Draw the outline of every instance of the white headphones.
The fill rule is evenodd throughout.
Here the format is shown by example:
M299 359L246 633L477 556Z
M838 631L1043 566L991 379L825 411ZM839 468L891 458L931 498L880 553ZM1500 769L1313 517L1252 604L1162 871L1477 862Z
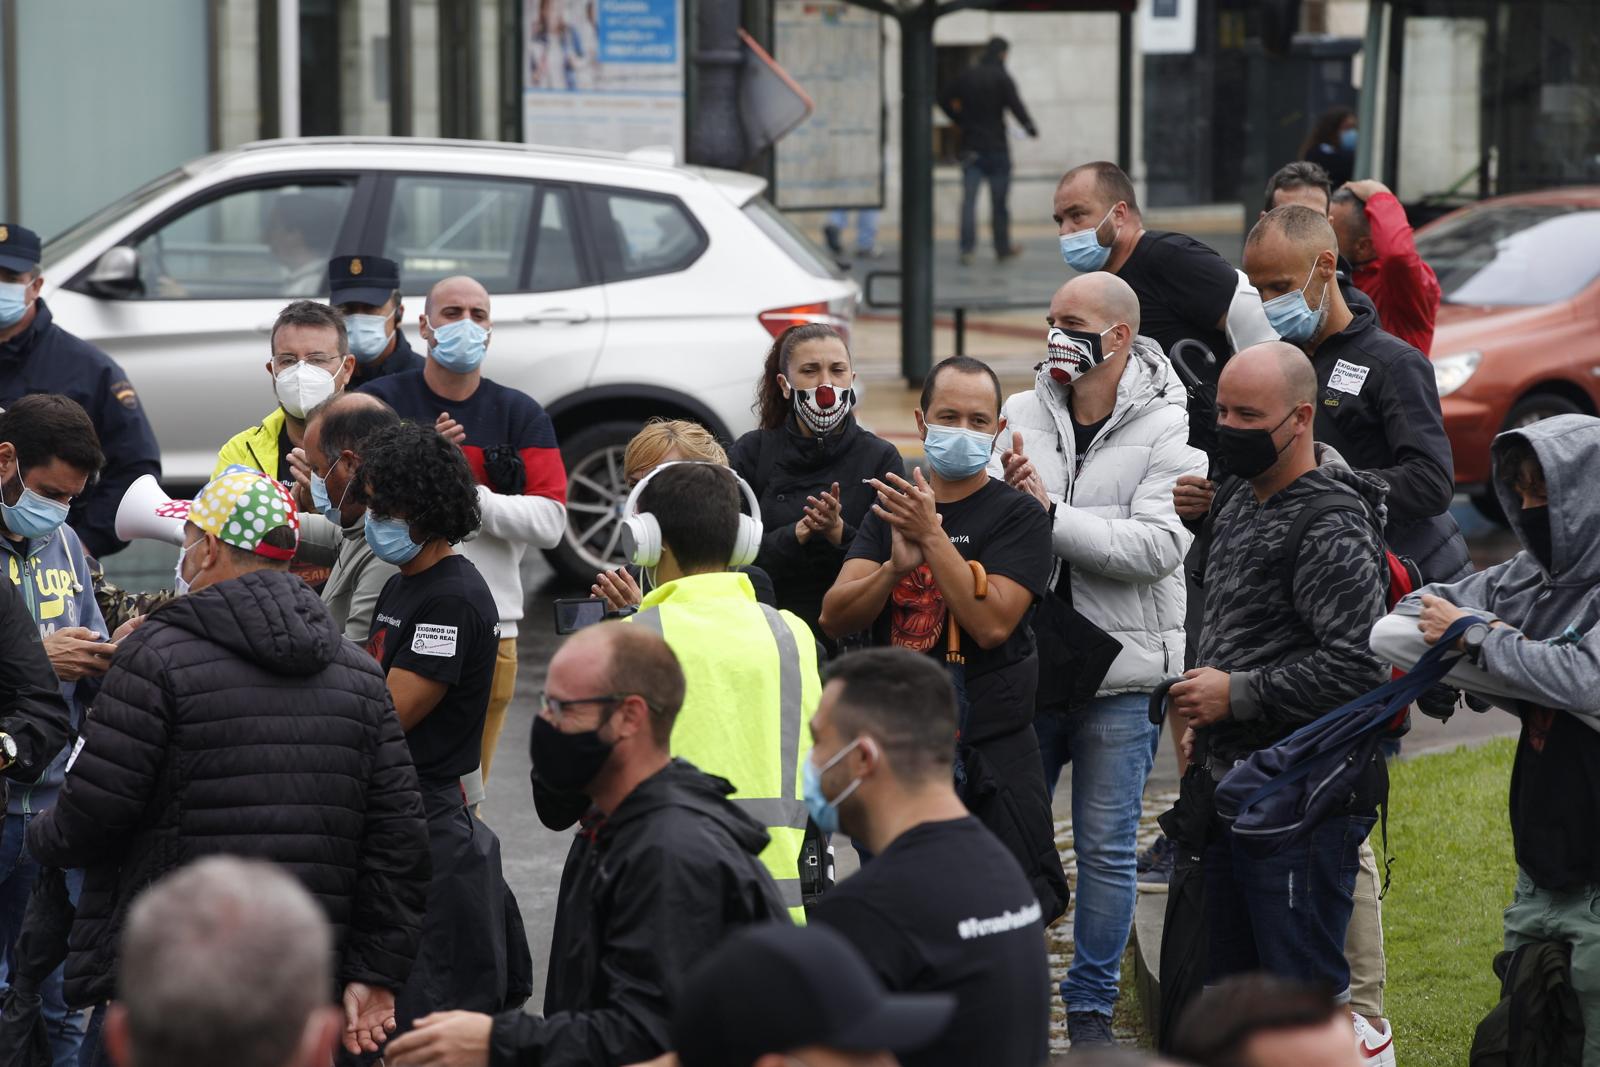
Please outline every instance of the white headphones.
M638 512L638 500L646 485L660 472L673 466L690 463L716 467L725 471L736 480L751 514L740 514L733 550L728 566L747 566L754 562L758 554L763 533L759 501L751 486L731 468L702 461L669 461L654 468L633 489L624 503L622 523L622 547L635 565L648 568L657 566L661 558L662 538L659 523L652 514Z

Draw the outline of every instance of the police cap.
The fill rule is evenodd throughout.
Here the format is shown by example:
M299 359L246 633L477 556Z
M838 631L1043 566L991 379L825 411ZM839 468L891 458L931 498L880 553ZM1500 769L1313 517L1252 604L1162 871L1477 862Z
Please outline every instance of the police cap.
M37 233L19 225L8 223L0 223L0 268L20 272L32 271L40 263L41 241Z
M329 261L330 303L336 306L347 303L357 303L376 306L386 303L394 292L400 288L400 273L398 264L392 260L377 256L359 254L334 257Z

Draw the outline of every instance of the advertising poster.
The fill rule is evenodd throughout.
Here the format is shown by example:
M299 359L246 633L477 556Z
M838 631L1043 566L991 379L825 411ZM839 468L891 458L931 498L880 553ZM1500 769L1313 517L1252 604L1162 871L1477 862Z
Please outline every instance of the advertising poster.
M644 147L671 147L676 159L683 159L684 87L682 0L528 0L524 56L524 140L531 143L627 152Z

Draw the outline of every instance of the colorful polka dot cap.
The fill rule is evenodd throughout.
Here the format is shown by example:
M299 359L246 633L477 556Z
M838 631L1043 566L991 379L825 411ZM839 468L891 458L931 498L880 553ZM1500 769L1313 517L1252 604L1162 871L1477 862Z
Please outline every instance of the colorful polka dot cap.
M287 560L293 558L294 550L263 544L262 539L269 530L288 525L298 535L298 521L294 503L285 486L260 472L233 465L204 487L191 504L187 518L191 523L229 545L273 560Z

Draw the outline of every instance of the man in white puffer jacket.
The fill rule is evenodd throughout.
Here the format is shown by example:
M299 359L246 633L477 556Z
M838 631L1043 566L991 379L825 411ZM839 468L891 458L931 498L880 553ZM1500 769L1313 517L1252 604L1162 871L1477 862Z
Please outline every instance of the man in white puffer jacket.
M1113 274L1098 271L1073 278L1055 294L1050 304L1048 350L1032 391L1013 395L1003 405L1002 451L991 462L991 472L1037 497L1052 515L1053 545L1061 570L1056 587L1079 613L1122 645L1092 700L1082 707L1041 707L1035 723L1051 794L1064 764L1074 763L1072 810L1078 872L1073 961L1061 988L1074 1047L1110 1042L1110 1020L1137 894L1135 848L1143 792L1159 735L1147 718L1148 695L1162 680L1183 671L1185 594L1181 563L1192 538L1175 513L1171 488L1179 476L1205 474L1206 456L1188 445L1187 394L1158 344L1139 335L1139 302L1131 287ZM1044 625L1038 635L1041 644L1065 639Z

